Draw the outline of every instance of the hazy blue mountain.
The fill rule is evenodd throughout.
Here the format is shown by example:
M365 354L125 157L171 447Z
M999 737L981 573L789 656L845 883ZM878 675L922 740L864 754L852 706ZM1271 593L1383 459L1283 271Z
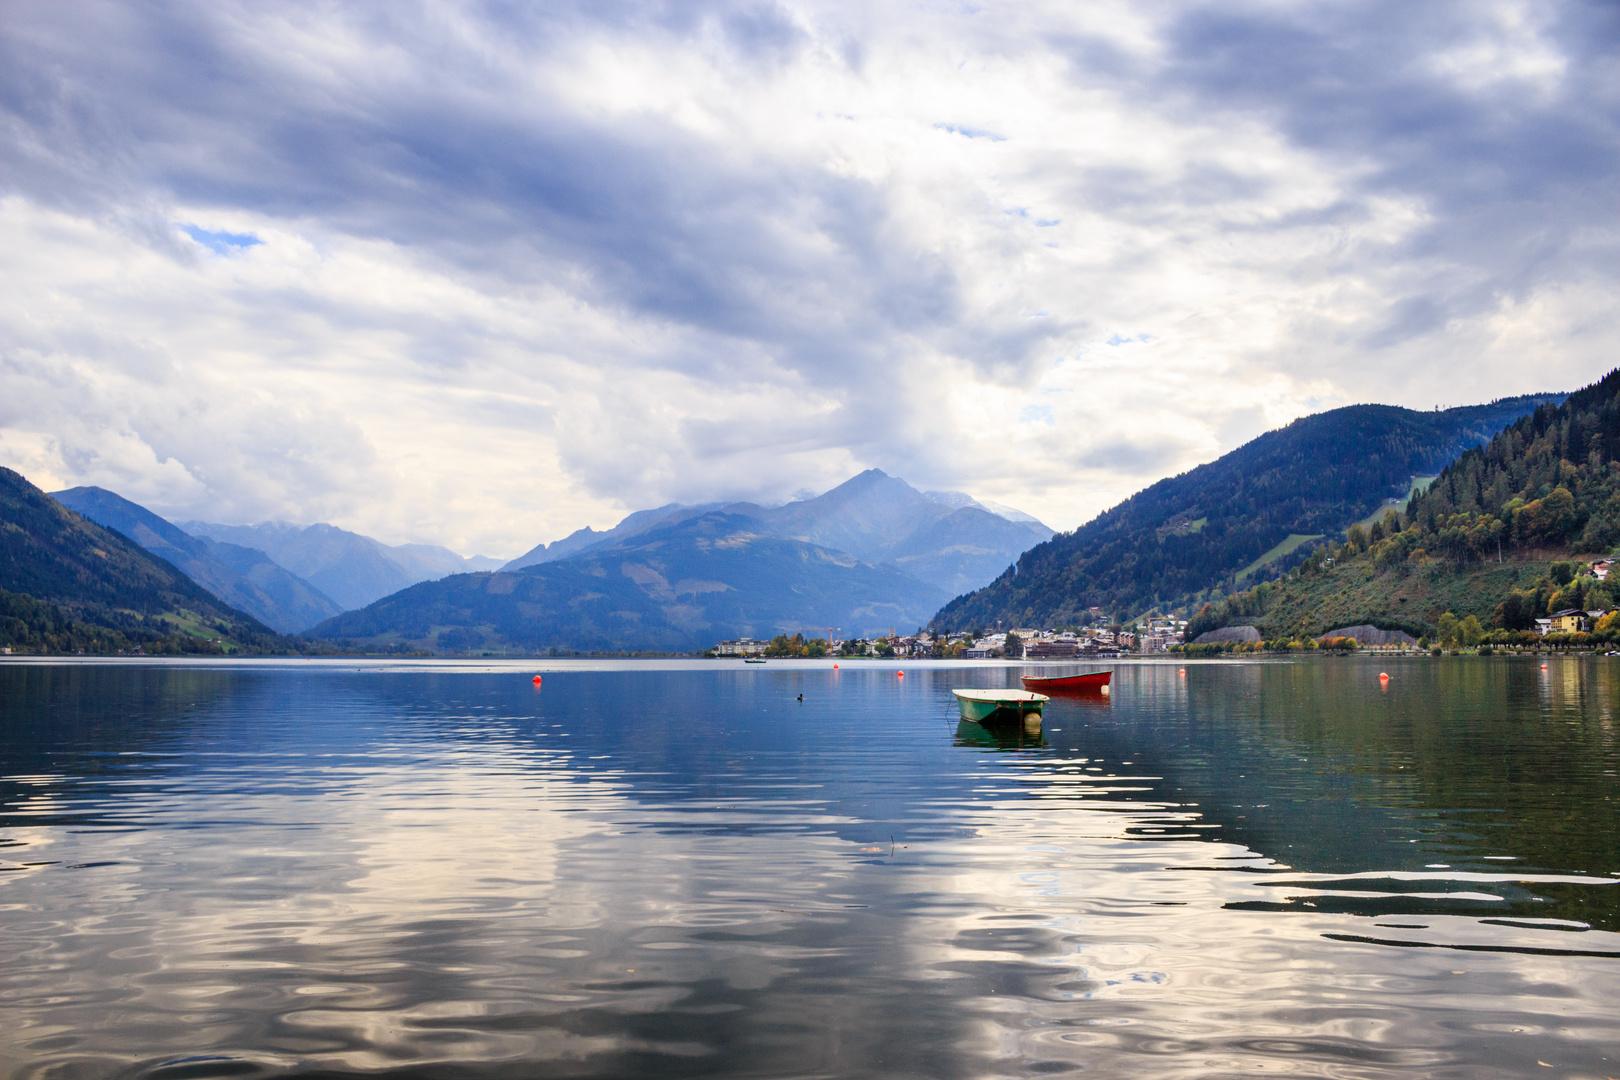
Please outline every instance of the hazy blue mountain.
M1213 462L1152 485L1072 532L1056 536L1023 554L1012 568L982 589L953 601L936 616L934 624L952 629L993 625L1056 625L1082 621L1092 605L1112 615L1135 615L1155 605L1173 604L1215 586L1227 591L1280 573L1309 554L1308 539L1334 536L1407 493L1414 476L1434 476L1450 461L1545 404L1562 402L1566 394L1545 394L1503 399L1484 405L1429 412L1379 405L1350 406L1306 417L1261 436Z
M848 633L867 634L917 626L946 594L890 567L873 566L844 553L800 541L763 535L753 517L714 511L658 523L621 540L568 558L490 574L459 575L414 587L323 623L312 632L321 638L407 642L442 651L572 649L585 651L642 650L695 651L736 636L764 637L808 627L836 626Z
M770 534L844 551L875 564L892 564L913 577L953 595L986 583L1025 551L1052 536L1054 531L1028 515L1012 510L1023 521L990 511L981 503L959 493L923 494L899 479L872 468L817 497L767 509L739 504L727 512L746 512L756 517Z
M194 535L260 550L281 566L317 587L344 610L354 610L415 583L448 575L495 567L500 561L477 556L465 558L443 547L415 544L388 546L374 539L327 524L302 527L278 521L235 527L191 520L181 527Z
M927 498L956 510L969 507L983 510L1013 522L1032 524L1051 532L1039 519L1015 508L993 501L976 499L966 493L953 491L930 491L921 493Z
M1026 550L1054 534L1041 523L1011 520L977 506L966 506L924 525L885 551L887 563L954 596L970 591L993 579Z
M499 568L510 571L542 563L556 561L589 549L617 542L646 530L661 522L673 518L689 518L718 508L723 504L715 503L693 506L671 503L659 508L633 512L611 530L597 531L588 526L548 545L543 543Z
M184 528L196 534L264 551L273 560L317 587L345 610L352 610L422 580L383 553L377 541L324 523L305 527L276 522L244 526L229 526L200 522L186 522Z
M344 610L318 589L273 561L261 551L190 534L145 508L101 487L79 487L50 494L59 502L100 525L113 529L169 562L223 602L254 616L266 625L282 633L297 633Z
M500 569L506 560L477 555L463 556L443 546L412 543L397 545L381 545L385 554L397 563L410 574L419 575L417 580L430 580L452 574Z
M230 646L257 652L286 652L294 643L274 633L251 616L222 603L177 568L116 531L107 529L57 502L14 471L0 468L0 643L20 652L66 652L109 653L138 647L149 653L217 653Z
M904 481L873 468L820 495L772 507L743 502L690 507L674 504L629 515L613 529L602 533L586 528L550 545L541 545L502 568L510 571L595 551L663 525L694 518L715 510L754 521L754 532L844 552L872 564L892 563L912 577L954 595L989 582L1022 552L1054 535L1052 530L1029 515L1005 506L995 510L960 492L921 493Z

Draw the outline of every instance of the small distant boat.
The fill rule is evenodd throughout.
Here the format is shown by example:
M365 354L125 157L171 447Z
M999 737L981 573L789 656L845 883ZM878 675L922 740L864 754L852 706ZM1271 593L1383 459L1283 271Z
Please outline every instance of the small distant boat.
M1092 691L1107 692L1110 684L1112 671L1106 670L1067 676L1049 677L1021 676L1021 681L1028 690L1046 693L1059 692Z
M957 689L952 691L958 702L961 716L965 719L981 722L1001 714L1010 718L1021 718L1027 714L1034 714L1037 720L1049 698L1045 695L1024 690L1004 689Z
M767 662L764 658L746 658L743 662L751 664L763 664Z

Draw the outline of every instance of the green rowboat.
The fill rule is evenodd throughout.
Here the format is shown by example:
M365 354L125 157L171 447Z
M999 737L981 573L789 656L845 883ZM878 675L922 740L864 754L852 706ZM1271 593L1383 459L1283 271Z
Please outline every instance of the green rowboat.
M958 702L961 716L965 719L981 722L1000 715L1009 719L1020 718L1028 714L1034 714L1038 718L1042 712L1048 696L1024 690L1008 689L957 689L952 691Z

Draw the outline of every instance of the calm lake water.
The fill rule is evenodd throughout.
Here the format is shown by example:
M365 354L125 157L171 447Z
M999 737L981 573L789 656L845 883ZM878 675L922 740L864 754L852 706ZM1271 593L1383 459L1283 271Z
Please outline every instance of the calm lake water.
M997 736L958 722L951 687L1016 685L1012 667L793 663L735 663L0 665L0 1074L51 1078L377 1075L392 1077L1008 1076L1209 1077L1620 1076L1620 660L1323 658L1256 663L1119 664L1111 697L1052 701L1041 737Z

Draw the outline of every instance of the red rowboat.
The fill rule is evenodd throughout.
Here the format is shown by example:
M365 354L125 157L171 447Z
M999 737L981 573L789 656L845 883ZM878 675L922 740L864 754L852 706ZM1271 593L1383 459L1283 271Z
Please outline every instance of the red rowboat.
M1048 677L1021 676L1021 680L1026 689L1044 694L1079 691L1106 691L1111 679L1112 671L1099 671L1068 676Z

